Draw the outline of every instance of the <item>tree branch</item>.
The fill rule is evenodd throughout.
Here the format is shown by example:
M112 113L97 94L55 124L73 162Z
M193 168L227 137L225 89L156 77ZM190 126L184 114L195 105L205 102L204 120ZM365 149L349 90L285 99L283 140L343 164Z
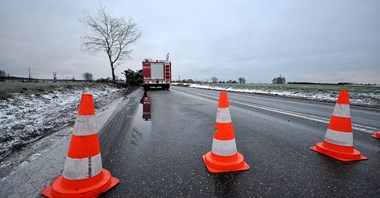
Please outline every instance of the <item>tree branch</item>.
M97 15L93 16L88 12L87 12L85 17L80 20L86 27L90 29L91 35L87 34L81 38L82 44L86 51L93 52L105 51L108 57L112 72L113 77L114 79L114 70L116 66L122 64L126 60L131 58L130 55L132 51L129 47L138 40L141 36L141 31L139 31L136 23L130 18L121 17L119 18L111 16L104 6L100 6L98 10Z

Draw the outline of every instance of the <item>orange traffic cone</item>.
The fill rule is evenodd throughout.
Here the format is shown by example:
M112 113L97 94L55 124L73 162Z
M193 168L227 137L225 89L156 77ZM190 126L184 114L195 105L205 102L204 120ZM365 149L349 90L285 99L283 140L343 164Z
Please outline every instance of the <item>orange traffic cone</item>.
M244 157L241 153L237 152L237 150L232 122L230 114L228 101L228 97L226 92L221 92L218 106L218 110L216 119L216 123L211 151L202 156L205 164L208 170L213 173L227 172L248 170L251 167L245 162Z
M41 194L47 197L94 197L110 189L119 183L119 179L112 177L109 171L102 168L102 163L101 158L100 147L98 139L98 133L96 129L94 103L91 94L83 94L80 102L77 119L75 123L70 145L64 167L63 174L56 179L50 186L41 191Z
M376 134L372 135L372 137L380 139L380 132L379 130Z
M324 142L317 143L317 145L309 148L315 151L329 156L342 161L364 160L368 158L362 156L360 152L354 149L353 144L353 139L352 126L350 112L349 94L347 90L341 90L332 115L324 140Z

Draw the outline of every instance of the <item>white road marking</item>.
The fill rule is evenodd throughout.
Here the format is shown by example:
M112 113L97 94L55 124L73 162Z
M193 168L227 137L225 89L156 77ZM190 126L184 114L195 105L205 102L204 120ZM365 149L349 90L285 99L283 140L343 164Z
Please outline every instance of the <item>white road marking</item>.
M229 98L230 103L232 103L246 106L259 109L265 110L282 114L300 118L318 122L323 123L329 124L330 120L330 118L326 118L318 116L307 114L280 109L256 104L249 103L236 101L237 100L230 100ZM378 129L370 126L352 123L352 126L353 130L364 132L371 134L375 134L377 130ZM216 97L204 94L198 93L193 93L182 91L172 89L172 90L187 94L194 96L195 95L201 96L212 99L219 100L219 97Z

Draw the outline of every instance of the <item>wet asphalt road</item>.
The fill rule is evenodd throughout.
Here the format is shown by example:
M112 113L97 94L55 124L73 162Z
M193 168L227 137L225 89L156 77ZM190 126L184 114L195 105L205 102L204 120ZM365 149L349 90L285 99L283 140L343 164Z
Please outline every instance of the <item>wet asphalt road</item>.
M251 95L229 93L231 115L233 121L238 151L244 155L246 161L251 167L249 171L217 174L208 173L201 156L211 149L218 100L211 98L218 96L218 92L187 88L173 87L170 91L156 90L149 91L151 118L146 122L143 117L149 116L140 101L143 95L142 88L133 92L119 106L119 110L101 130L100 138L103 162L103 167L110 171L113 176L120 179L120 184L110 191L102 195L102 197L262 197L378 197L380 193L380 141L371 137L369 133L354 130L354 147L369 159L356 162L341 162L310 150L309 147L323 140L327 127L326 123L311 120L254 107L245 104L259 104L329 118L333 110L333 104ZM369 110L352 108L352 120L364 126L380 127L380 112Z

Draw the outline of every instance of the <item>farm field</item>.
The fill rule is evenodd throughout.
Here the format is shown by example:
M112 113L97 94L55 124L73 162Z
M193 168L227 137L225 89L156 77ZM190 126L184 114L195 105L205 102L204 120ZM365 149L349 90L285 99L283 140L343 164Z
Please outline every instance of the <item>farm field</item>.
M188 86L195 88L207 89L225 91L248 93L267 95L281 96L282 97L297 98L320 101L330 102L334 102L338 95L340 90L348 90L350 94L350 100L352 105L375 108L380 108L380 85L339 85L317 84L247 84L223 84L217 83L215 84L191 84Z

